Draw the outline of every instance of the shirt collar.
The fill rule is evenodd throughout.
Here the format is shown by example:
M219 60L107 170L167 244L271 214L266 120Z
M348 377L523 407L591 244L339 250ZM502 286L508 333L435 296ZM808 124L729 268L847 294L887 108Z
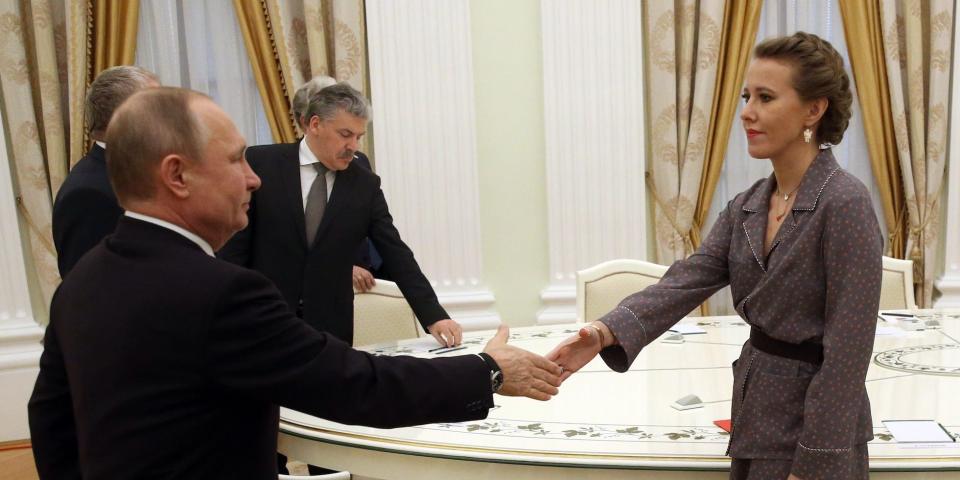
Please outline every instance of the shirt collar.
M199 246L206 254L212 257L214 256L213 250L209 243L196 234L177 225L154 217L127 210L124 215L135 219L151 223L168 229L180 234Z
M791 210L814 210L818 202L820 195L832 176L840 169L830 149L822 149L805 172L798 189L794 203ZM776 185L776 180L773 173L753 193L742 206L743 210L756 213L761 212L767 212L769 204L769 199Z
M311 165L315 163L320 163L319 161L310 149L306 142L306 138L304 136L299 143L299 165L304 166ZM324 165L324 171L328 172L333 171L328 169ZM355 153L353 157L354 160L358 158L358 154Z
M95 144L99 146L105 150L106 149L106 145L105 142L101 141L95 141Z
M796 199L792 208L794 210L814 210L823 191L830 180L840 168L832 153L831 149L827 148L820 151L814 161L804 174L804 178L798 190Z
M307 144L305 136L300 142L299 151L299 161L301 166L313 165L320 163L319 161ZM324 166L324 171L329 171Z

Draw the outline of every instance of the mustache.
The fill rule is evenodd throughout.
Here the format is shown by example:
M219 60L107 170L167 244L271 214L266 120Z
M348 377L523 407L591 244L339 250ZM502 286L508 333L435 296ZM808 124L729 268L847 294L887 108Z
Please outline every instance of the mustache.
M355 151L351 150L346 150L342 152L336 157L339 159L349 159L353 157L355 153Z

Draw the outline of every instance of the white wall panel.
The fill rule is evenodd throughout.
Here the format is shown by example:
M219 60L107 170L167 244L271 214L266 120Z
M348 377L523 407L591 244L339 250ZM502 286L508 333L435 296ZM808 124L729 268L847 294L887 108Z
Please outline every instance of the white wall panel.
M468 329L492 327L500 322L493 307L494 297L482 282L474 97L470 12L470 0L367 0L366 9L377 172L383 179L383 189L403 239L412 249L448 312Z
M557 323L575 320L575 275L577 270L614 258L646 259L646 241L644 235L646 220L643 56L641 3L631 0L542 0L544 100L550 267L550 283L541 295L543 308L538 315L538 323Z

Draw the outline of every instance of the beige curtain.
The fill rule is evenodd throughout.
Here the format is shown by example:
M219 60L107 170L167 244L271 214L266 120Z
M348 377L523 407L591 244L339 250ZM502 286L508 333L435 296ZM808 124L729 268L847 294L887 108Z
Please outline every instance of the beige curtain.
M658 263L669 264L692 253L694 248L689 232L692 228L709 133L711 112L718 69L725 2L699 2L695 0L644 2L645 40L648 47L647 87L650 125L651 152L647 182L655 201L655 226Z
M904 258L904 245L906 241L906 209L900 163L892 114L890 89L887 78L887 65L884 53L884 40L879 4L873 0L843 0L839 2L853 75L856 83L872 170L878 184L885 221L889 235L886 254L898 258Z
M705 153L705 165L700 180L694 219L690 234L694 248L701 243L700 235L711 205L712 200L722 169L731 129L735 123L739 126L739 120L735 118L746 71L756 40L762 4L761 0L728 0L726 4L718 62L720 66L713 95L713 102L710 115L711 121Z
M667 264L690 255L699 244L700 231L719 177L746 65L755 40L761 4L760 0L733 0L726 2L704 2L693 0L645 2L646 41L649 46L648 84L648 103L650 112L652 152L647 180L655 201L655 223L658 263Z
M92 31L89 37L92 41L93 67L88 78L91 83L98 73L113 66L132 64L135 58L137 31L139 16L139 0L96 0L88 2L93 13L91 25Z
M22 223L27 229L28 273L32 291L43 297L34 303L35 317L42 321L46 319L46 308L59 280L51 232L52 198L68 172L65 98L63 86L65 80L66 40L64 3L51 0L34 0L30 2L11 0L0 0L0 88L11 148L9 153L16 185L17 202Z
M288 81L290 99L297 88L316 75L325 75L350 84L369 98L370 94L367 58L365 7L363 0L265 0L274 23L277 51L284 76ZM361 149L371 155L371 131L372 125L368 125L368 133L361 143Z
M69 119L69 124L78 128L69 128L69 160L72 164L78 161L87 152L88 146L84 115L84 104L87 86L89 85L92 65L88 47L88 40L92 31L92 17L90 13L92 9L86 1L69 1L68 5L67 22L67 49L68 64L67 68L68 96L67 100Z
M290 110L290 101L293 91L287 83L276 40L282 36L277 30L265 0L234 0L234 4L252 68L264 106L265 114L275 142L292 142L297 138Z
M941 228L938 217L940 196L945 170L952 39L954 4L952 0L882 0L880 5L893 123L908 214L907 257L913 261L918 304L923 308L931 305L938 235Z

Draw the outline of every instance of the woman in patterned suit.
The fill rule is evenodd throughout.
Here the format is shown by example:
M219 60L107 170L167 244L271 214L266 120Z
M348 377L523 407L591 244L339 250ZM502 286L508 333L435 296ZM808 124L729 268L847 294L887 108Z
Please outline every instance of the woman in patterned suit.
M744 105L741 117L752 158L771 160L774 173L732 199L699 249L691 257L674 263L659 283L624 299L616 308L559 345L547 357L563 366L567 377L599 354L612 370L625 372L640 351L721 287L729 284L738 314L751 326L751 335L734 365L733 424L728 453L733 458L730 479L861 479L869 477L867 443L872 437L870 406L864 382L872 351L879 300L883 241L867 189L858 179L839 167L829 148L819 146L839 143L848 124L852 98L842 59L829 43L810 33L799 33L765 41L756 46L743 91Z

